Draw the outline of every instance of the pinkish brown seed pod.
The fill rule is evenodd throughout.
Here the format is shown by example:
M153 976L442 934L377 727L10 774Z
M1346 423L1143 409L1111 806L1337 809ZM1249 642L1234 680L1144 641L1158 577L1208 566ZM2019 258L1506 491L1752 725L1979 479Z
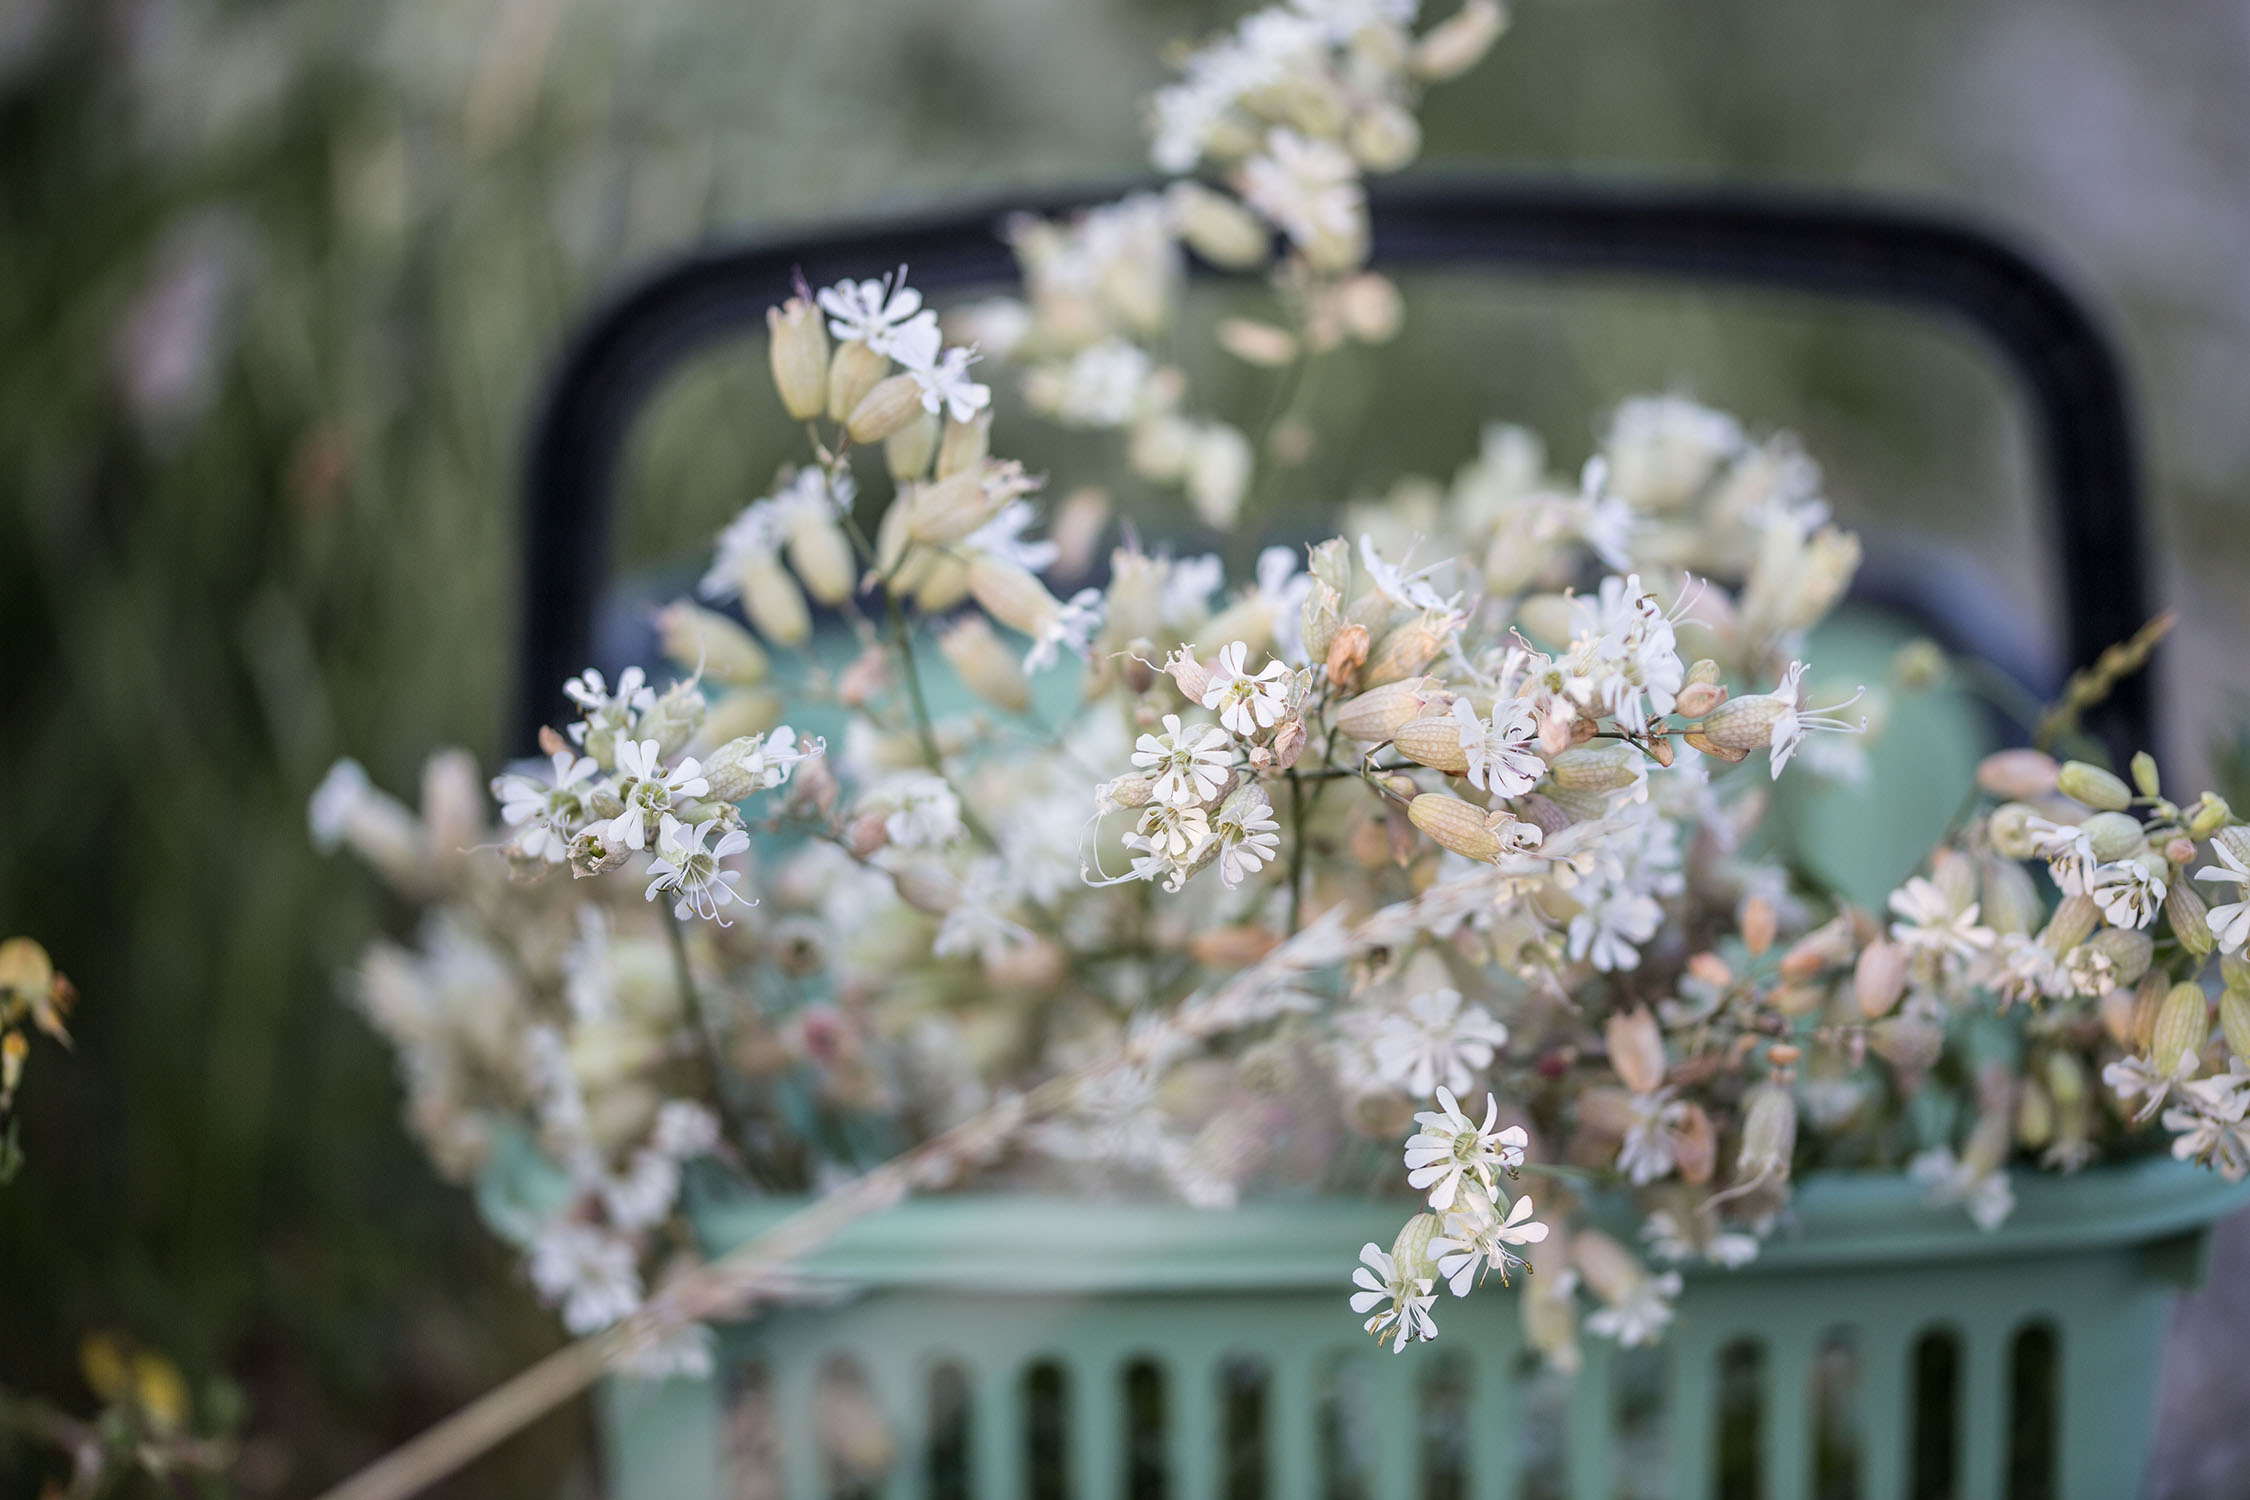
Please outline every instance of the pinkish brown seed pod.
M1709 714L1726 701L1729 695L1724 685L1713 682L1688 683L1676 697L1675 712L1684 719L1699 719Z
M1291 715L1278 729L1272 743L1273 763L1284 772L1294 767L1301 759L1307 740L1307 732L1301 716Z
M1976 781L1978 788L1993 797L2015 801L2035 801L2050 795L2056 788L2060 767L2052 757L2038 750L2020 748L2001 751L1988 756L1977 766Z
M1168 656L1163 668L1174 680L1180 692L1192 703L1201 704L1209 688L1209 671L1185 648L1178 648Z
M1854 996L1862 1017L1872 1021L1889 1015L1903 997L1910 957L1904 946L1879 937L1863 949L1854 972Z
M1369 648L1369 632L1365 626L1356 622L1346 622L1336 628L1330 638L1324 660L1329 679L1339 687L1347 689L1357 688Z
M1666 1068L1664 1041L1653 1015L1645 1006L1632 1011L1613 1014L1604 1022L1604 1035L1612 1067L1635 1094L1647 1094L1662 1086Z
M1670 1132L1677 1169L1683 1180L1695 1185L1707 1184L1714 1175L1716 1163L1716 1132L1706 1112L1698 1105L1689 1103Z
M889 358L870 349L864 342L854 340L843 343L838 349L829 369L827 413L831 420L842 424L891 367Z
M1778 929L1778 914L1772 902L1763 896L1753 896L1743 904L1740 925L1746 948L1753 957L1763 955L1772 945Z

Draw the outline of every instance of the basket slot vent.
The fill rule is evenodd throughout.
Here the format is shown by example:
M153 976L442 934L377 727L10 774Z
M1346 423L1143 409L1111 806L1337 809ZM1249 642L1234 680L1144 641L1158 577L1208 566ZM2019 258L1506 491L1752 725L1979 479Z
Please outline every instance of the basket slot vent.
M1268 1456L1270 1378L1267 1365L1260 1359L1237 1355L1222 1360L1216 1372L1221 1420L1219 1435L1222 1475L1217 1489L1220 1500L1273 1500L1275 1493L1269 1482Z
M1059 1361L1044 1358L1025 1368L1019 1391L1023 1424L1020 1428L1025 1500L1072 1500L1073 1487L1070 1482L1071 1405L1071 1375ZM1005 1500L996 1491L993 1500Z
M724 1419L725 1469L733 1496L740 1500L776 1494L780 1481L770 1371L762 1360L748 1360L734 1367L728 1387Z
M971 1384L968 1372L958 1361L944 1360L930 1368L926 1389L926 1443L923 1472L928 1500L973 1500L970 1486Z
M1416 1410L1421 1500L1469 1500L1470 1459L1469 1452L1471 1407L1475 1392L1474 1373L1469 1359L1460 1352L1438 1352L1419 1373Z
M1866 1397L1857 1329L1839 1326L1823 1333L1815 1349L1810 1374L1811 1453L1812 1493L1819 1500L1871 1500L1860 1487L1860 1465L1863 1446L1861 1415Z
M1764 1493L1765 1472L1762 1451L1768 1439L1770 1421L1766 1385L1766 1348L1760 1340L1739 1337L1723 1346L1717 1356L1717 1399L1715 1412L1713 1492L1720 1500L1768 1500Z
M1960 1466L1960 1442L1963 1350L1960 1334L1949 1326L1926 1330L1915 1343L1912 1358L1911 1476L1909 1493L1916 1496L1949 1496L1954 1493Z
M1377 1367L1368 1355L1356 1352L1334 1358L1323 1366L1316 1398L1318 1412L1315 1425L1320 1454L1320 1495L1323 1500L1373 1500L1373 1446L1379 1434L1379 1419L1375 1408Z
M1166 1403L1167 1376L1157 1360L1145 1356L1129 1362L1123 1369L1121 1394L1124 1410L1124 1494L1127 1500L1172 1500L1172 1434ZM1189 1458L1189 1463L1208 1462L1207 1454Z
M1677 1425L1670 1386L1672 1363L1661 1345L1645 1345L1614 1352L1609 1389L1613 1457L1610 1493L1620 1500L1675 1500L1669 1465L1671 1436Z
M2053 1500L2057 1493L2059 1439L2061 1431L2060 1397L2063 1353L2060 1332L2052 1321L2039 1319L2024 1323L2010 1343L2008 1443L2007 1500Z

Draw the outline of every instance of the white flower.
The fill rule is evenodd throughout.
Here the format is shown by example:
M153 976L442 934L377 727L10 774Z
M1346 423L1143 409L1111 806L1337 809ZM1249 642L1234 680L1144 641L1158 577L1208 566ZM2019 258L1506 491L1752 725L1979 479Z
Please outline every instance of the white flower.
M719 1126L716 1115L704 1105L689 1100L673 1099L664 1101L659 1107L651 1137L652 1148L677 1161L685 1161L708 1154L718 1146Z
M959 839L964 832L958 796L943 777L930 772L906 772L888 779L870 798L871 808L884 814L885 834L892 845L906 849L947 846Z
M2212 936L2224 953L2238 953L2250 942L2250 865L2223 843L2214 843L2211 850L2221 864L2201 868L2194 873L2197 880L2230 883L2237 886L2238 901L2210 906L2207 918Z
M1550 1227L1531 1218L1535 1208L1529 1195L1516 1197L1504 1217L1497 1212L1494 1199L1472 1184L1465 1189L1460 1210L1444 1215L1442 1234L1430 1240L1429 1251L1435 1259L1439 1273L1456 1296L1466 1296L1478 1267L1498 1272L1504 1285L1508 1284L1511 1270L1525 1262L1515 1248L1545 1241Z
M771 790L787 782L795 769L802 761L821 755L825 747L820 739L808 739L800 742L791 726L781 725L766 733L740 761L740 769L754 779L756 790Z
M1361 564L1378 592L1400 607L1438 613L1450 612L1461 596L1440 597L1427 580L1429 575L1444 565L1442 561L1411 573L1387 562L1377 553L1371 533L1362 533L1359 542Z
M1891 924L1890 935L1914 954L1926 954L1941 962L1968 962L1992 947L1996 937L1990 929L1977 925L1980 906L1973 902L1956 912L1948 896L1928 878L1915 876L1890 895L1888 906L1901 920Z
M1989 1232L1997 1229L2013 1211L2014 1199L2007 1172L1999 1169L1983 1170L1957 1158L1949 1147L1939 1146L1920 1152L1908 1162L1909 1177L1925 1186L1927 1201L1934 1205L1960 1204L1980 1229Z
M1206 723L1185 727L1177 714L1163 716L1164 734L1141 734L1131 761L1138 767L1158 773L1152 794L1159 802L1182 807L1199 806L1216 798L1225 786L1234 757L1233 746L1222 731Z
M1068 362L1059 366L1058 378L1040 385L1042 408L1051 407L1051 415L1064 424L1101 429L1123 427L1132 421L1140 409L1142 395L1156 366L1150 355L1137 345L1113 335L1078 351Z
M2227 1074L2180 1084L2181 1105L2165 1112L2161 1124L2177 1134L2171 1150L2177 1159L2209 1166L2230 1181L2240 1181L2250 1173L2250 1094L2250 1077L2239 1065Z
M2199 1069L2201 1061L2198 1051L2192 1048L2184 1050L2170 1074L2157 1070L2152 1059L2131 1054L2105 1066L2101 1077L2122 1103L2138 1097L2144 1100L2133 1116L2135 1124L2144 1122L2156 1113L2174 1087L2181 1084Z
M662 1222L677 1199L680 1181L679 1165L673 1158L650 1148L635 1153L624 1176L606 1178L600 1185L600 1195L606 1212L613 1226L630 1233L648 1229Z
M1036 511L1029 502L1018 499L1007 502L993 518L955 546L955 550L963 554L981 554L1037 574L1052 566L1059 555L1059 548L1051 541L1025 540L1023 534L1037 519Z
M1497 1099L1489 1093L1482 1125L1472 1122L1460 1109L1453 1091L1440 1085L1435 1094L1440 1110L1416 1114L1415 1119L1424 1128L1405 1142L1404 1160L1410 1185L1419 1190L1428 1189L1428 1205L1439 1212L1452 1207L1465 1180L1481 1184L1487 1193L1498 1192L1498 1172L1521 1167L1529 1137L1520 1125L1496 1131Z
M1245 202L1287 235L1295 243L1325 262L1355 260L1363 249L1366 232L1366 200L1352 156L1333 142L1308 138L1284 127L1269 131L1264 152L1245 161L1242 168L1242 196Z
M1539 730L1537 714L1526 700L1518 698L1495 703L1490 720L1480 718L1466 698L1455 701L1454 714L1468 763L1468 780L1498 796L1518 796L1530 790L1544 772L1544 762L1534 748Z
M1023 660L1023 670L1028 674L1042 669L1057 659L1059 649L1066 648L1082 658L1087 654L1093 635L1100 628L1102 596L1098 589L1085 588L1061 603L1027 650Z
M1247 645L1239 640L1221 647L1201 705L1219 713L1221 724L1230 732L1247 739L1279 722L1287 709L1286 686L1289 670L1282 662L1271 660L1253 676L1246 669Z
M829 331L838 341L862 341L874 352L890 356L910 368L933 357L939 336L934 313L923 310L921 293L905 284L906 267L902 265L895 275L856 283L847 279L815 293L819 306L829 314Z
M715 1369L714 1350L716 1336L709 1326L698 1323L680 1328L652 1342L639 1346L621 1358L618 1368L630 1377L640 1380L663 1380L667 1379L708 1380Z
M1620 1297L1587 1316L1584 1327L1591 1334L1612 1339L1627 1348L1655 1342L1674 1318L1672 1302L1680 1293L1684 1281L1677 1271L1667 1271L1656 1275L1639 1277Z
M1208 817L1200 808L1155 804L1144 812L1138 831L1150 851L1176 864L1186 862L1208 839L1211 831Z
M548 1303L561 1303L563 1323L572 1334L582 1336L596 1332L631 1314L641 1304L642 1292L635 1253L629 1240L590 1225L560 1220L544 1229L530 1246L526 1268L534 1285Z
M1662 921L1662 909L1656 900L1626 884L1613 884L1584 899L1583 909L1571 919L1568 931L1568 952L1573 961L1590 959L1596 969L1615 972L1636 969L1640 961L1638 945L1652 939Z
M502 801L501 816L504 825L519 830L512 840L513 847L525 857L560 864L565 858L569 840L586 818L585 796L592 788L581 785L597 774L599 767L593 759L558 750L553 754L551 780L514 772L495 778L491 790Z
M934 415L943 412L957 423L968 423L991 402L991 388L969 379L968 369L979 357L972 348L958 346L945 350L942 360L923 368L910 367L909 372L921 391L922 404L926 412Z
M612 848L620 845L638 852L645 847L649 821L667 815L675 799L693 799L705 796L710 788L697 760L688 757L669 769L662 764L658 740L626 741L617 746L617 754L620 777L616 791L625 809L607 825L603 837Z
M1686 1104L1674 1098L1671 1087L1661 1087L1644 1094L1633 1095L1630 1102L1631 1118L1616 1163L1635 1186L1644 1186L1672 1173L1677 1162L1673 1131L1686 1119Z
M655 860L650 868L652 878L644 897L652 902L661 891L675 894L674 914L683 920L691 914L726 925L718 910L740 898L732 886L742 878L740 872L719 869L719 862L748 848L750 838L742 828L728 829L709 850L703 843L722 821L715 817L690 827L667 812L662 815Z
M984 962L995 962L1033 942L1034 933L1002 914L998 908L1008 900L1009 872L1006 863L995 856L978 860L960 884L955 904L946 912L932 945L932 953L941 958L974 955Z
M1413 1095L1430 1095L1440 1083L1457 1094L1471 1086L1477 1072L1490 1065L1496 1049L1507 1041L1508 1029L1477 1005L1463 1006L1461 993L1449 987L1411 997L1402 1011L1386 1014L1377 1021L1370 1043L1371 1054L1384 1082L1402 1086Z
M1264 791L1254 787L1228 801L1211 824L1220 844L1219 866L1222 883L1231 890L1274 859L1280 845L1278 826Z
M2098 861L2092 850L2091 835L2081 827L2054 823L2042 817L2033 816L2026 819L2025 827L2035 851L2048 861L2055 882L2064 895L2083 894L2091 883Z
M564 684L564 693L580 706L582 721L569 725L567 732L574 743L585 744L590 730L597 728L615 733L625 731L637 716L648 711L655 702L654 689L646 683L644 672L637 665L621 672L615 694L608 692L601 672L590 668Z
M1753 1234L1712 1228L1699 1237L1697 1231L1705 1229L1691 1213L1685 1223L1667 1210L1650 1210L1640 1227L1640 1235L1647 1243L1652 1257L1669 1265L1700 1259L1732 1270L1756 1260L1761 1245Z
M1354 1269L1353 1282L1362 1289L1350 1297L1354 1314L1371 1314L1362 1327L1380 1340L1392 1339L1395 1352L1402 1352L1409 1342L1435 1339L1437 1331L1429 1310L1436 1300L1431 1278L1404 1276L1389 1255L1371 1241L1362 1247L1362 1266Z
M1801 662L1792 662L1774 696L1784 702L1783 710L1773 725L1769 751L1771 777L1776 780L1808 733L1864 734L1868 726L1865 718L1853 721L1836 717L1838 711L1858 700L1859 694L1826 710L1808 711L1802 707L1802 680L1806 665Z
M331 852L340 845L350 821L372 792L372 784L364 768L355 760L344 758L334 763L313 793L308 804L308 821L314 845L324 852Z
M2122 860L2096 866L2088 891L2110 923L2117 927L2135 930L2148 926L2162 906L2168 883L2138 860Z

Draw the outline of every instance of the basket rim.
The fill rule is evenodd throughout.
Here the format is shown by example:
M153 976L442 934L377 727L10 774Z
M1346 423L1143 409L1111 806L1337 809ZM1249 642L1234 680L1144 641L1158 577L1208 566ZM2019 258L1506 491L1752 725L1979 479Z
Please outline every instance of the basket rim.
M867 1288L1053 1293L1330 1290L1340 1285L1366 1242L1389 1245L1412 1200L1326 1197L1251 1202L1223 1211L1162 1202L1092 1200L1044 1195L962 1194L912 1199L850 1225L792 1269L803 1278ZM1752 1264L1733 1272L1707 1266L1682 1267L1690 1276L1770 1274L2055 1256L2140 1247L2201 1231L2250 1200L2250 1186L2168 1158L2153 1157L2073 1174L2015 1172L2016 1209L1997 1230L1978 1230L1959 1207L1930 1205L1921 1186L1897 1172L1827 1171L1808 1173L1795 1190L1791 1214ZM814 1200L709 1193L690 1212L706 1251L717 1256L739 1247ZM1593 1217L1605 1227L1631 1227L1618 1203Z

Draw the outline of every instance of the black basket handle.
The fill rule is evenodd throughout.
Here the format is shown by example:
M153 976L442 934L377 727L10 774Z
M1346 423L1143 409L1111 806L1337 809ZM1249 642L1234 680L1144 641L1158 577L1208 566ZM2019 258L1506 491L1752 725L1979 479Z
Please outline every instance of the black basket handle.
M1657 276L1791 290L1951 314L1982 332L2015 374L2031 409L2062 589L2068 667L2078 669L2143 625L2148 612L2134 437L2119 359L2087 307L2050 274L1999 235L1939 213L1845 199L1711 188L1602 185L1577 182L1466 181L1390 185L1371 193L1372 261L1383 268L1457 266ZM536 414L526 472L517 747L526 748L561 703L560 683L586 663L597 597L608 570L613 492L628 434L642 406L662 380L707 344L761 327L766 309L789 296L799 271L814 286L908 262L918 288L937 293L1014 282L1017 267L994 228L1009 211L1064 212L1115 199L1115 189L1032 201L1019 197L914 218L694 254L631 285L601 308L572 340ZM1951 645L1973 648L1975 602L1947 598L1906 573L1868 578L1866 590L1921 613ZM2116 751L2156 747L2150 672L2127 679L2086 721Z

